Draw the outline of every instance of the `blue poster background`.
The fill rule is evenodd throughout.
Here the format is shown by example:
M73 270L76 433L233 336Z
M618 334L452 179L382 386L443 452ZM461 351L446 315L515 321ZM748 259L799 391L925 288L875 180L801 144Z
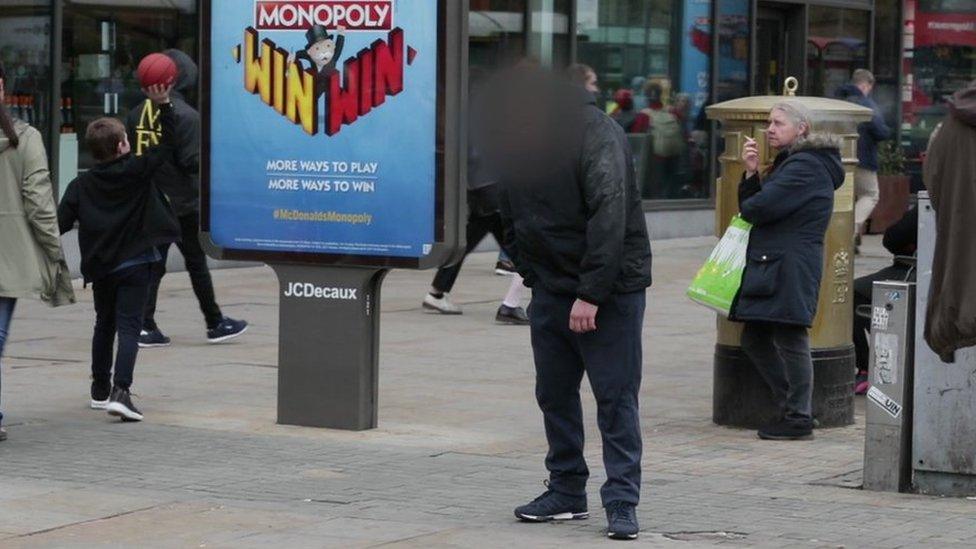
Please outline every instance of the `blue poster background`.
M683 32L681 48L682 53L681 62L681 91L690 94L692 104L688 119L693 122L708 100L710 71L710 52L704 51L710 42L707 38L711 35L710 13L712 0L685 0L684 5Z
M393 26L404 29L404 58L411 47L418 52L413 64L404 63L404 90L350 125L344 125L337 135L326 136L324 119L327 97L320 100L319 134L309 135L244 88L244 64L236 62L231 51L243 42L246 27L254 26L255 2L236 0L214 0L211 56L210 229L213 242L223 248L272 252L292 252L403 257L420 257L429 253L434 237L436 167L435 158L437 91L437 2L429 0L395 0ZM276 176L281 170L268 170L269 161L317 161L377 164L376 174L347 174L343 176L302 171ZM375 192L350 192L268 189L272 179L323 181L373 182ZM388 32L345 31L345 45L337 64L340 71L345 61L378 40L387 40ZM304 31L260 31L260 40L267 38L289 51L300 51L306 44ZM296 220L275 212L335 213L355 222Z

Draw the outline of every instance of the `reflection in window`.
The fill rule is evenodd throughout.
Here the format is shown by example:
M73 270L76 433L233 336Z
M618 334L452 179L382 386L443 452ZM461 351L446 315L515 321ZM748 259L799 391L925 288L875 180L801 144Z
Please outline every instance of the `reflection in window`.
M634 153L639 183L644 199L700 199L709 197L710 187L707 182L709 134L703 111L710 90L711 0L577 0L577 44L579 61L592 67L597 75L601 98L607 110L627 132Z
M0 12L0 60L4 64L7 74L5 81L5 103L11 115L32 125L41 132L46 149L50 151L49 130L52 119L50 109L51 69L50 65L51 17L49 2L20 2L15 6L4 6Z
M869 12L865 11L832 7L809 6L809 26L807 48L808 78L808 93L813 96L834 97L836 91L839 87L848 82L854 70L861 68L868 68L867 50L867 42L869 34Z
M489 70L512 63L525 53L525 15L527 7L527 0L471 0L469 19L469 62L472 70Z

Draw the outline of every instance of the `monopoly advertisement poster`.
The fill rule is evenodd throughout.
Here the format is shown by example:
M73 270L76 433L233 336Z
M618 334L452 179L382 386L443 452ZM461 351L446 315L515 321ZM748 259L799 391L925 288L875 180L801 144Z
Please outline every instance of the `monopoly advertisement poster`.
M437 99L438 2L427 0L321 0L317 1L213 0L211 9L209 187L209 232L215 245L234 250L419 258L429 254L435 237Z

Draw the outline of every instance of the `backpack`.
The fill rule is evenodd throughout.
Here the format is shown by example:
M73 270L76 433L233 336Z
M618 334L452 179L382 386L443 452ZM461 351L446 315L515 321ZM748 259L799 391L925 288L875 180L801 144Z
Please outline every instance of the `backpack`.
M651 118L651 130L653 151L654 155L661 157L671 157L680 155L684 151L685 141L680 125L675 116L668 112L661 110L644 109L642 112Z

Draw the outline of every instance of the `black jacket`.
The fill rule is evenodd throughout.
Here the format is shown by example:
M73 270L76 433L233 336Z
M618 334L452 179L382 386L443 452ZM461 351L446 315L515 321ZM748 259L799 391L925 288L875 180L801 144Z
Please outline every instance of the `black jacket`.
M533 165L502 174L501 211L507 225L508 240L514 261L527 286L539 286L553 293L572 295L599 306L613 294L641 291L651 285L651 250L631 150L625 134L618 124L598 108L592 95L574 87L566 95L565 123L554 128L559 135L551 136L549 155L532 158Z
M747 254L747 261L740 290L732 308L731 319L737 321L765 321L806 326L811 326L815 317L824 262L824 239L833 211L835 190L843 184L845 174L839 152L840 140L834 136L813 135L790 151L780 152L769 175L761 183L758 175L743 180L739 189L740 212L744 219L753 224Z
M58 221L61 234L71 230L78 221L79 244L82 257L81 270L86 282L97 281L107 275L121 263L142 254L151 248L180 240L180 228L166 198L153 182L153 176L162 166L171 161L176 146L171 139L164 138L160 145L141 157L129 154L112 161L100 164L73 180L68 186L58 208ZM173 106L161 106L160 110L164 136L174 134L165 131L173 126Z
M878 171L879 167L877 151L877 143L891 138L891 131L883 119L879 107L873 99L864 95L859 88L852 84L846 84L837 89L836 96L841 99L869 108L874 112L871 120L858 125L859 136L857 154L860 167L872 171Z
M199 214L201 123L200 114L187 103L181 92L190 89L196 84L198 69L191 58L179 50L166 50L165 54L173 59L178 69L178 79L171 96L175 116L173 130L175 137L173 158L160 167L155 176L156 185L169 197L176 214L180 217ZM126 123L133 154L140 157L159 144L163 133L157 108L147 99L129 112Z

